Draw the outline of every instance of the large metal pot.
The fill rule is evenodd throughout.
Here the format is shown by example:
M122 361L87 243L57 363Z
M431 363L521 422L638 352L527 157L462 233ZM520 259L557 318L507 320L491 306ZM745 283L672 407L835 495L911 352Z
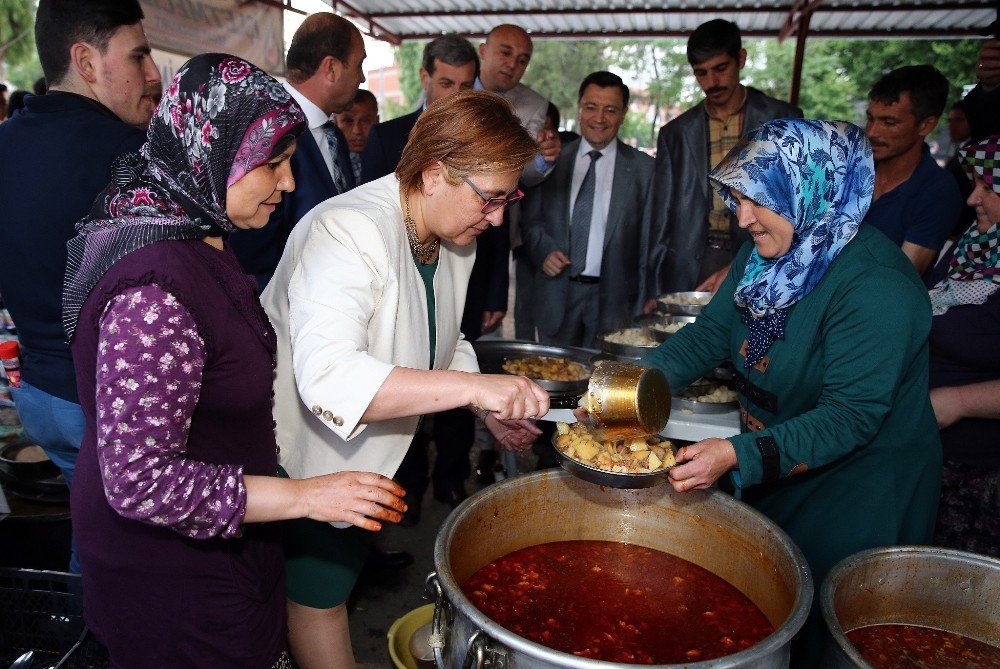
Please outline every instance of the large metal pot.
M813 594L811 575L801 552L780 528L750 507L718 491L695 491L678 495L667 485L638 490L608 489L579 480L563 471L550 470L500 482L471 497L451 514L439 532L433 553L437 572L427 579L437 598L434 622L440 636L435 658L439 669L482 667L511 669L602 668L633 666L582 658L550 649L512 633L484 616L461 592L460 585L484 565L515 550L547 542L567 540L609 540L642 545L674 554L712 571L741 590L762 610L777 630L758 645L725 658L683 665L691 668L788 667L790 640L806 620Z
M822 584L820 601L823 615L832 637L825 659L827 667L848 668L871 668L846 637L845 632L864 626L883 624L907 624L931 627L955 633L1000 647L1000 560L970 553L933 547L916 546L872 549L845 558L832 569Z

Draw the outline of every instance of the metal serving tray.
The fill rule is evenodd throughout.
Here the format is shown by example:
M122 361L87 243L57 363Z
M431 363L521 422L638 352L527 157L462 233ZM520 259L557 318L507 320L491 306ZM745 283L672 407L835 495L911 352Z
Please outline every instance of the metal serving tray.
M656 339L656 333L651 328L644 326L629 328L623 328L614 332L619 332L623 330L641 330L646 335L657 342L650 345L638 345L622 344L606 340L607 336L615 333L605 333L599 337L602 352L618 359L633 362L658 346L661 341Z
M580 348L552 346L523 341L511 340L488 339L471 342L478 358L480 369L483 373L501 374L508 373L503 367L504 361L532 356L562 357L583 365L589 372L593 372L593 352ZM586 377L577 381L558 381L542 379L531 379L538 385L551 393L562 395L579 395L587 391L590 373Z
M705 291L689 291L683 292L667 293L656 298L660 308L670 314L681 315L696 315L700 312L704 305L698 304L680 304L673 300L681 298L691 299L706 298L711 299L712 293Z

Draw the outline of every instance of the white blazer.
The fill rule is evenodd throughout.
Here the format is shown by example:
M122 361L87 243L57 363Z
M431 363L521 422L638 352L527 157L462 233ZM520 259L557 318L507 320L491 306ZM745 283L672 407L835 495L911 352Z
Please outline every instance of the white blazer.
M407 242L399 200L399 181L391 174L318 204L294 228L273 277L260 298L277 334L274 416L281 464L293 479L349 470L376 472L393 477L416 431L420 417L400 418L368 424L359 421L394 366L428 370L430 349L426 292ZM458 247L442 243L433 284L436 307L436 348L434 368L479 372L473 346L462 338L459 328L476 246Z

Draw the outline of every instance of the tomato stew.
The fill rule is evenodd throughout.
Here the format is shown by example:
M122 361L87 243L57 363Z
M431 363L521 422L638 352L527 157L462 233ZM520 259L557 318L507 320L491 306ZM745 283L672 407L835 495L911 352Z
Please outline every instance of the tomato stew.
M877 669L952 669L958 667L965 669L1000 669L1000 648L957 634L927 627L897 624L882 624L863 627L847 632L846 636L866 660Z
M757 606L732 585L707 570L675 556L646 547L606 541L562 541L533 546L506 555L478 570L462 587L463 592L488 617L514 633L548 647L582 657L632 664L666 664L702 661L735 653L759 642L775 630Z

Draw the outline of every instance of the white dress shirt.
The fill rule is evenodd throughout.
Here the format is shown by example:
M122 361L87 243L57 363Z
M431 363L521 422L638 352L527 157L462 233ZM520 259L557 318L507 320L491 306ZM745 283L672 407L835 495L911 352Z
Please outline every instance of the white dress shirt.
M604 241L613 183L615 162L617 154L617 140L613 140L605 148L600 150L601 158L597 160L595 167L595 194L587 246L586 265L580 274L593 277L600 277ZM582 136L575 161L571 185L572 196L567 220L572 220L572 213L576 198L591 163L591 159L587 154L594 149Z
M330 119L325 112L302 94L286 81L283 85L293 98L301 107L306 117L309 129L318 147L332 177L334 176L333 167L334 158L330 151L323 126Z

